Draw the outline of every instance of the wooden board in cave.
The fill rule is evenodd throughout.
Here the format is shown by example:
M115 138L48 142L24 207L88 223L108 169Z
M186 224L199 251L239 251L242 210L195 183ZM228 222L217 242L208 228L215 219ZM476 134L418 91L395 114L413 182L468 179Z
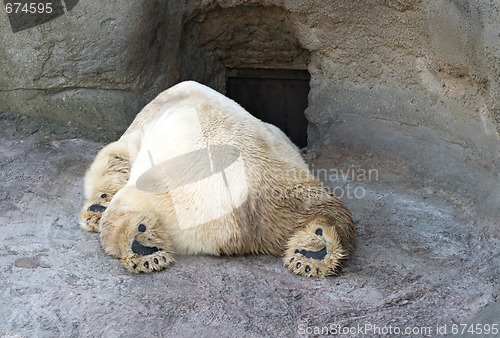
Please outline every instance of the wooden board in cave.
M297 146L302 147L307 145L307 121L304 112L308 105L308 99L310 74L304 70L245 69L232 69L228 71L227 88L227 96L235 100L253 115L264 121L275 125L285 132Z

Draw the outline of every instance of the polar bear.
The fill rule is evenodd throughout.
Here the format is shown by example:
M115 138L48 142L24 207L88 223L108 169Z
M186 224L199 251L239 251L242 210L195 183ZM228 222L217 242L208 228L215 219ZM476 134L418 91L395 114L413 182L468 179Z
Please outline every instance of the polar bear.
M85 204L81 214L81 225L85 230L99 232L102 246L106 254L119 258L128 271L147 273L164 269L174 262L174 255L193 254L224 255L263 254L283 256L284 265L295 274L314 277L323 277L338 273L339 264L352 253L355 241L355 233L350 213L334 194L310 173L296 146L279 129L252 116L234 101L203 85L187 80L166 90L145 107L120 139L100 151L85 177Z

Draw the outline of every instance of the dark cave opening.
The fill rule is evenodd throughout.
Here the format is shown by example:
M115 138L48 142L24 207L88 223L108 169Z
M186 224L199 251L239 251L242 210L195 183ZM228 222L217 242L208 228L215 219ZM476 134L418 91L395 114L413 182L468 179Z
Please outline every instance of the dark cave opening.
M310 75L306 70L269 69L231 69L227 72L226 95L236 101L254 116L279 128L300 148L307 146L307 130L308 122L305 116L304 112L308 105L308 99Z
M228 9L216 8L197 15L184 24L181 45L182 64L180 78L184 80L194 80L207 85L235 100L253 115L262 120L278 127L299 147L306 147L308 138L307 132L308 121L304 113L309 104L308 97L311 76L307 70L310 59L310 52L302 47L295 35L295 27L289 23L291 13L279 7L240 6Z

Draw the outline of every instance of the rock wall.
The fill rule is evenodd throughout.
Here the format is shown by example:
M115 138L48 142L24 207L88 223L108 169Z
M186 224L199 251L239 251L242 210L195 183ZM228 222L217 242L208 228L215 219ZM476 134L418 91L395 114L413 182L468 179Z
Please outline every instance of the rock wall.
M383 170L388 159L407 172L409 188L435 187L449 191L457 205L474 205L479 214L494 217L500 204L499 166L500 142L500 6L496 0L387 0L365 1L273 0L111 1L82 1L69 13L38 27L12 34L5 14L0 17L0 111L39 116L88 128L100 128L104 131L123 131L143 105L164 89L184 79L195 79L224 93L227 69L232 67L306 69L311 73L311 88L306 115L309 121L309 145L325 156L341 151L367 166Z
M86 127L108 129L123 129L148 100L148 92L167 75L159 75L158 69L167 66L163 57L167 52L168 47L157 40L157 31L164 20L155 13L165 10L166 5L147 1L128 2L110 1L104 3L96 1L82 1L70 12L47 23L28 30L12 33L7 17L3 11L0 17L0 77L0 110L34 116L45 116L50 119L77 124Z

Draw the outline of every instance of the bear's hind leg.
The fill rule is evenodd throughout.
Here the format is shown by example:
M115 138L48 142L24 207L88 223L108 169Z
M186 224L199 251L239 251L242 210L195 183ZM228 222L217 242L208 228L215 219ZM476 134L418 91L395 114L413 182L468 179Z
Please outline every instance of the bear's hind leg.
M170 239L165 236L162 236L148 225L143 224L139 224L137 228L137 233L131 244L129 240L128 242L129 247L126 251L126 257L121 259L121 261L125 268L131 272L138 273L148 273L163 270L173 263L173 251L171 248Z
M342 247L342 243L339 235L334 227L330 225L324 217L319 216L311 221L303 228L292 235L287 244L284 259L284 264L291 271L297 274L309 277L324 277L337 274L341 259L346 259L349 253Z
M170 237L159 219L153 213L143 212L126 212L118 210L113 204L105 212L102 219L100 237L102 247L106 253L119 259L124 267L131 272L136 273L149 273L162 270L171 265L174 261L173 255L174 253Z

